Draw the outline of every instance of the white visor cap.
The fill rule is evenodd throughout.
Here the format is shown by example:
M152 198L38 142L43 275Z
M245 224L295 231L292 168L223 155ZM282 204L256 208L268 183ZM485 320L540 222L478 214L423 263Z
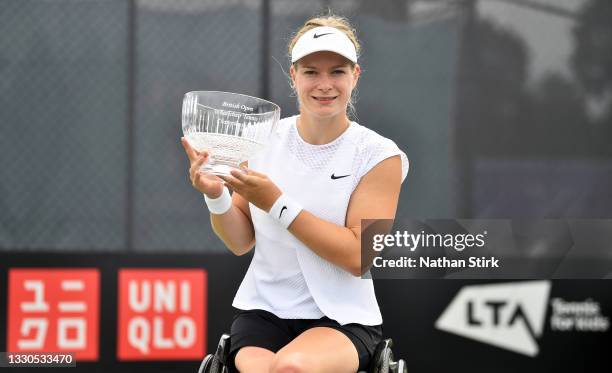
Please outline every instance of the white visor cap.
M292 49L291 54L291 62L294 63L305 56L316 52L325 51L334 52L343 56L354 63L357 63L357 53L354 45L347 35L343 32L333 27L325 26L321 26L312 29L303 34L298 40Z

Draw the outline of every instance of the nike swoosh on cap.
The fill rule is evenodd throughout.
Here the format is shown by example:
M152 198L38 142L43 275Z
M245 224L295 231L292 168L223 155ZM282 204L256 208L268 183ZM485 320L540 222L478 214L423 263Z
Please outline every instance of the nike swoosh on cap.
M313 36L314 39L315 37L315 39L320 37L323 36L332 34L333 33L328 33L316 34L316 32Z

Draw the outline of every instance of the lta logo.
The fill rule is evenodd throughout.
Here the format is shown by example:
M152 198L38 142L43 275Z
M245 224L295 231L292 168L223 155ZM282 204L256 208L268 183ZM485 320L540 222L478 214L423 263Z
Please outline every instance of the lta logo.
M546 311L551 285L550 281L529 281L506 284L494 284L466 286L457 294L451 303L436 322L436 328L533 357L540 351L535 339L541 336L543 331Z

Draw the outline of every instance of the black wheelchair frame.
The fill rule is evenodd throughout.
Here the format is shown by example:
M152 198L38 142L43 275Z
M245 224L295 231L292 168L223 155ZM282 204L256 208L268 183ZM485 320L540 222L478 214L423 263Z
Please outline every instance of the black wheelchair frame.
M357 372L360 373L407 373L406 365L403 359L399 359L398 361L394 361L394 356L391 348L393 345L392 339L384 339L377 346L374 355L367 372ZM229 356L231 339L229 334L223 334L220 339L219 343L214 354L208 354L203 360L199 368L198 373L236 373L229 370Z

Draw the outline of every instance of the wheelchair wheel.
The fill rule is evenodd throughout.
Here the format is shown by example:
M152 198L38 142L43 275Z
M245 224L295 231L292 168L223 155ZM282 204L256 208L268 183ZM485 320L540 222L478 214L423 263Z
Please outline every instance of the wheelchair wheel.
M391 339L386 339L379 342L374 352L373 359L370 363L368 373L390 373L390 364L393 357L392 350L393 343Z
M203 360L197 373L229 373L228 363L230 347L230 343L231 339L229 334L223 334L220 339L219 343L214 354L208 354Z
M216 355L209 354L205 357L200 366L198 373L228 373L228 369L224 366L222 364Z
M387 348L383 350L382 357L381 365L379 368L378 373L389 373L390 371L390 363L392 362L393 358L393 354L391 348Z
M209 354L203 360L198 370L198 373L206 373L210 372L211 367L213 358L213 355Z

